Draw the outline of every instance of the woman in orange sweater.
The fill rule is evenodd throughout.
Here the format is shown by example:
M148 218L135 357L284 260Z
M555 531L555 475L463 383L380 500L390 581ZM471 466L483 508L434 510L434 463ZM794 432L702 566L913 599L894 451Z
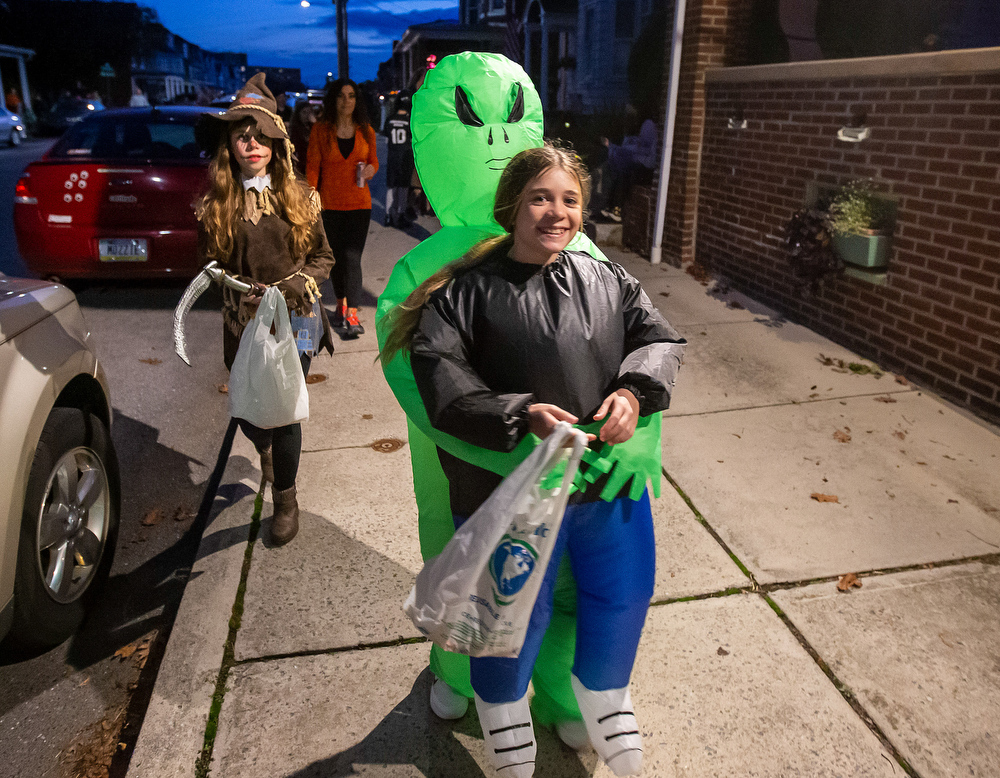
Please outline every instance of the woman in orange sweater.
M307 158L307 180L320 194L323 210L322 217L326 233L336 261L330 276L339 303L331 323L343 338L355 338L365 332L356 315L362 292L362 275L361 260L367 236L371 212L371 195L368 184L378 170L375 134L370 124L364 102L356 84L349 79L342 78L330 83L324 98L322 119L315 124L310 134Z

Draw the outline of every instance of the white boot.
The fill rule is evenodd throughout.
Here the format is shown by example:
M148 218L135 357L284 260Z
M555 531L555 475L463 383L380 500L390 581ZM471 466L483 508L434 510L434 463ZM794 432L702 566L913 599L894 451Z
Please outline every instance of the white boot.
M456 720L462 718L467 711L469 703L468 698L456 691L442 679L435 679L430 694L430 706L435 715L444 720Z
M502 778L531 778L534 772L536 748L527 695L514 702L493 704L484 701L477 694L474 698L484 738L486 756Z
M582 720L573 719L561 721L556 723L555 728L559 739L567 746L576 751L580 751L588 747L589 740L585 725Z
M598 754L617 776L630 776L640 774L642 762L642 744L633 710L628 687L602 691L594 691L586 688L575 675L571 675L571 683L591 742Z

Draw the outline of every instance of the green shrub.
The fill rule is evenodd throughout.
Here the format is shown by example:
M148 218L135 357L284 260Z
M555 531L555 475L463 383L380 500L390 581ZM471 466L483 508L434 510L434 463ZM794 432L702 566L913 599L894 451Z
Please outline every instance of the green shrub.
M827 225L834 235L864 235L884 230L891 226L893 215L893 204L880 196L874 190L872 181L868 179L851 180L832 197L828 211Z

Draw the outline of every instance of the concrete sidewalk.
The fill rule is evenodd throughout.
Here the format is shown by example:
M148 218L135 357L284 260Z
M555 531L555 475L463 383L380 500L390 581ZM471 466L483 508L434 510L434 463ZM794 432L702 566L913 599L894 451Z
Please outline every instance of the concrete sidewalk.
M863 360L737 293L716 293L682 271L610 249L608 254L640 279L650 298L690 342L671 410L664 415L663 497L654 501L658 554L656 589L633 676L633 697L646 748L644 776L1000 776L1000 483L1000 434L890 375L859 374L839 366ZM489 775L474 709L456 724L441 722L429 711L428 650L400 608L421 565L409 460L405 421L376 364L373 306L361 311L367 334L312 363L328 380L313 385L298 486L302 517L301 534L287 547L273 548L264 540L271 511L269 490L257 523L254 506L260 478L253 449L239 434L163 662L128 774L140 778L205 775L246 778L367 775L460 778ZM538 727L538 777L611 776L592 751L577 754L562 746L552 732ZM417 239L373 224L365 256L366 289L379 294L395 262ZM857 572L863 586L838 593L837 576Z

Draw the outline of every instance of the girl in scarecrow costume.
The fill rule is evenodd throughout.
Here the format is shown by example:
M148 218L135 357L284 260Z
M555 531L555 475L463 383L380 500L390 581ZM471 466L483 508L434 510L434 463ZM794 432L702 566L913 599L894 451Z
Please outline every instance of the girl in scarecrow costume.
M231 369L244 329L254 315L267 286L278 286L288 306L293 330L299 334L298 343L303 371L307 374L312 356L322 349L333 352L330 324L320 301L318 285L327 279L334 260L322 226L320 202L316 192L294 174L290 139L262 72L254 75L238 93L231 107L224 114L204 114L195 129L200 144L214 155L209 166L209 190L195 204L199 222L198 247L201 262L216 260L227 272L254 286L251 292L244 294L223 286L223 348L226 367ZM301 427L298 423L274 429L262 429L240 418L237 423L261 456L263 479L271 484L275 509L269 535L276 546L289 542L297 534L299 513L295 485L301 449Z
M685 343L650 302L637 281L618 266L566 248L581 227L589 190L589 176L576 155L550 144L516 154L504 170L495 196L494 215L507 234L480 241L462 258L426 279L393 314L382 359L408 352L417 386L433 428L470 444L499 452L512 452L525 440L530 447L552 432L558 422L580 423L596 446L617 447L631 440L641 419L667 408ZM527 698L528 685L552 610L556 572L565 551L577 583L577 630L571 684L591 743L616 775L636 775L641 768L642 748L627 686L653 588L655 547L649 498L644 485L621 483L609 474L590 470L568 506L519 657L470 659L472 685L488 756L504 775L528 778L534 773L535 747ZM448 481L455 527L462 525L497 486L503 477L444 450L438 453Z

